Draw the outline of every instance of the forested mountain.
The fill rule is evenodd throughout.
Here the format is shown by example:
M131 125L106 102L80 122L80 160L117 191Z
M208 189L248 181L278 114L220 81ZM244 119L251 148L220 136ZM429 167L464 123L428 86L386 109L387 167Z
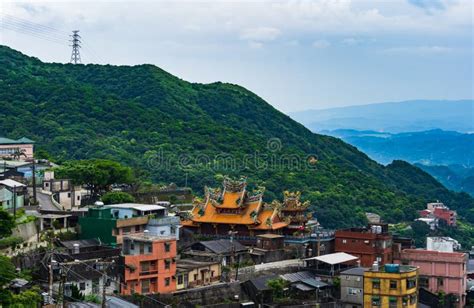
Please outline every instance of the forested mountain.
M45 63L0 45L0 136L15 138L25 136L36 141L38 149L48 151L58 162L86 158L107 158L119 161L138 170L138 176L158 182L184 184L186 177L190 186L200 194L204 185L216 185L222 175L247 176L250 184L266 186L266 199L281 198L283 190L301 190L305 198L311 201L319 219L325 227L339 227L365 224L364 211L379 212L387 221L412 220L416 215L416 210L423 208L428 201L441 200L474 222L474 215L469 216L469 209L474 208L474 200L466 194L450 192L425 172L407 163L398 161L386 167L380 165L353 147L336 138L315 134L272 107L256 95L239 86L221 83L195 84L184 81L152 65L124 66L80 65Z
M319 132L323 130L350 129L384 131L393 133L423 131L435 129L441 129L449 131L470 132L474 132L474 100L417 100L397 102L391 102L324 109L318 110L308 110L291 113L290 116L315 132Z

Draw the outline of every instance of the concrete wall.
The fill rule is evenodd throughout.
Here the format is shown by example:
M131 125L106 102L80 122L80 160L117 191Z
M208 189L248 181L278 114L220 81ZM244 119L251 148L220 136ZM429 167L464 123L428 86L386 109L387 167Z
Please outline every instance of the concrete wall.
M345 275L340 275L341 291L341 301L347 303L351 303L362 306L363 304L363 276Z
M33 221L26 223L17 225L12 231L12 236L19 237L20 237L25 241L36 240L38 232L35 221Z

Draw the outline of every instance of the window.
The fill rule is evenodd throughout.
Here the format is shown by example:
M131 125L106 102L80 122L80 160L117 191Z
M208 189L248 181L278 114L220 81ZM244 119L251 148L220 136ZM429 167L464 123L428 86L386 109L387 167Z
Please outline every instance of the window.
M142 274L143 273L145 273L150 271L150 263L148 262L141 262L140 265Z
M183 275L179 275L178 278L178 282L176 283L180 284L183 284Z
M198 279L198 274L194 274L194 281L197 281Z
M123 228L122 229L122 234L130 234L130 227L125 227Z
M419 286L425 288L429 288L429 278L424 276L420 276L419 279Z
M170 252L171 246L171 244L169 243L164 243L164 246L165 252Z
M403 306L407 306L409 301L409 296L404 296L402 299L402 304Z
M407 289L410 289L416 287L416 279L412 278L408 279L407 279L406 283L407 285Z
M438 287L440 287L444 285L444 279L442 278L437 278L437 283Z
M71 198L71 194L70 191L67 195L68 198Z
M131 242L130 245L130 249L132 250L136 249L135 248L134 242Z
M80 201L80 196L77 196L77 201Z
M378 279L372 279L372 288L375 289L380 289L380 280Z
M82 291L84 291L86 288L86 283L85 282L81 282L80 285L79 289Z
M390 289L397 289L397 281L393 280L390 280Z
M165 269L170 269L170 263L172 263L168 260L165 260Z
M342 241L343 244L346 244L347 242L346 238L345 240L344 238Z
M142 280L141 285L141 292L144 293L149 293L150 291L150 280L148 279L144 280Z
M397 306L397 298L395 297L389 297L389 307L392 308L396 308Z
M414 295L410 295L410 304L416 304L417 302L417 298L416 294L412 294Z
M135 232L140 232L140 225L136 225L135 228Z
M376 306L376 307L380 306L380 297L378 296L373 296L372 299L372 306Z
M214 277L215 270L214 272L212 269L211 273L211 277Z
M348 288L348 295L356 295L360 293L361 293L360 289L356 288Z
M164 279L165 283L165 286L169 286L170 284L170 278L168 277Z

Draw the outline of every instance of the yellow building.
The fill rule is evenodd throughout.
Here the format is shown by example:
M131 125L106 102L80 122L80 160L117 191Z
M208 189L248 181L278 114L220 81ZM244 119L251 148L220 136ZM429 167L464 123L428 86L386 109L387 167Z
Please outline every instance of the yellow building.
M176 284L177 282L176 289L179 290L208 285L214 283L219 282L221 277L221 263L218 261L201 261L190 259L178 259L176 267L176 277L177 275Z
M416 308L418 300L417 295L418 273L418 268L411 266L403 266L396 264L387 264L382 267L375 266L364 272L364 307L368 308L373 307L386 307L393 308L397 307Z

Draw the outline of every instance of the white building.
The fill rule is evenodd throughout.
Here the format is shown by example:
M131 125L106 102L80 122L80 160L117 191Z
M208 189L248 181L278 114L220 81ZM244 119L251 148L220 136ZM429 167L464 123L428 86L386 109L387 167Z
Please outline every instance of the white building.
M461 249L461 246L458 241L452 238L448 237L427 237L426 248L428 250L443 252L453 252L453 251Z

